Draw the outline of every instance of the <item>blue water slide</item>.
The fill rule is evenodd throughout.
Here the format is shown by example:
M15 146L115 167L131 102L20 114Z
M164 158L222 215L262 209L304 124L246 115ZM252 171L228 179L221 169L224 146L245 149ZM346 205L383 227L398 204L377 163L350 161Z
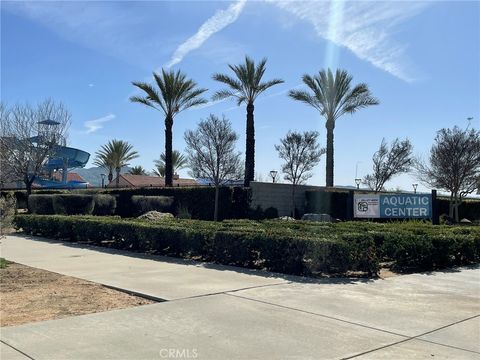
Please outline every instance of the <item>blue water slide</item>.
M56 146L54 150L54 154L49 158L44 166L45 169L50 172L54 170L62 169L63 172L67 173L69 169L84 167L88 162L90 155L88 152L79 149L63 146ZM87 187L88 183L81 181L61 181L41 178L39 177L34 180L36 184L43 188L70 189L74 188L78 189Z

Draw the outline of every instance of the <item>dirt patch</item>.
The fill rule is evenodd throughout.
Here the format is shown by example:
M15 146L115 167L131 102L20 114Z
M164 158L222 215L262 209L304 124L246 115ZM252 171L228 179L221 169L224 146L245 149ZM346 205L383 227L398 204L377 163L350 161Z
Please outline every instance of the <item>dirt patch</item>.
M116 309L120 309L153 303L152 301L111 289L98 284L11 262L6 268L0 269L0 326L10 326L39 321L55 319L84 314L100 312Z

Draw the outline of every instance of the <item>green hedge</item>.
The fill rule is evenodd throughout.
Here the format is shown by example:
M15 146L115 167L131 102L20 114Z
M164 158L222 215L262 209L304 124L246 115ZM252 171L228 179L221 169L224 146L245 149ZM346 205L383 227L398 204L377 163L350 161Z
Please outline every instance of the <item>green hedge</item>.
M28 208L29 212L33 214L37 214L46 215L55 213L53 205L53 195L33 194L28 197Z
M55 214L64 215L91 215L94 209L95 204L93 195L69 194L56 194L52 195L53 201L53 207Z
M116 199L114 196L105 194L96 194L95 196L94 194L94 199L95 207L94 205L93 215L103 216L114 215L117 204Z
M263 269L291 274L308 275L318 273L345 273L349 271L363 271L372 274L378 271L378 260L375 256L374 243L371 237L366 236L354 239L342 239L336 236L320 237L305 231L285 230L271 226L277 222L227 221L219 223L194 220L174 220L157 223L150 223L138 220L128 220L110 217L60 216L22 215L15 218L16 227L23 229L26 233L71 241L85 241L98 245L143 252L154 252L159 254L200 259L224 264Z
M150 196L136 195L131 197L132 204L135 210L135 216L138 216L150 211L155 211L172 213L174 209L173 206L174 202L174 198L170 196Z

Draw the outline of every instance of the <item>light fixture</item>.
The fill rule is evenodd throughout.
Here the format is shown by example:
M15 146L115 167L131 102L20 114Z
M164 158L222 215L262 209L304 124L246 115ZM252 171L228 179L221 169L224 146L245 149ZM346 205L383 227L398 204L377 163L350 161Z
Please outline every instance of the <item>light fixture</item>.
M105 180L106 174L103 174L102 172L101 176L102 180L102 188L106 187L104 186L105 184Z
M355 181L357 188L358 190L361 183L361 179L360 178L356 178Z
M272 178L272 182L275 183L278 172L276 170L272 170L270 171L270 175Z
M415 184L412 184L412 186L414 190L414 194L418 193L417 192L417 188L418 184L417 183L413 183Z

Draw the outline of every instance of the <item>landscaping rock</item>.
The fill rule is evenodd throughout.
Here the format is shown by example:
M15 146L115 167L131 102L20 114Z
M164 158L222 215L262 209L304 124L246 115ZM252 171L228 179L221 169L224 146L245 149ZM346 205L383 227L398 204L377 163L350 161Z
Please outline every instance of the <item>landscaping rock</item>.
M150 211L146 213L139 216L138 219L142 219L152 221L162 221L167 220L174 219L174 216L170 213L164 213L156 211Z
M295 221L295 219L291 217L287 216L284 216L277 218L278 220L287 221Z
M472 224L472 222L468 219L464 218L460 220L460 223L465 224Z
M302 216L302 220L312 221L323 222L334 222L334 219L328 214L321 214L307 213Z

